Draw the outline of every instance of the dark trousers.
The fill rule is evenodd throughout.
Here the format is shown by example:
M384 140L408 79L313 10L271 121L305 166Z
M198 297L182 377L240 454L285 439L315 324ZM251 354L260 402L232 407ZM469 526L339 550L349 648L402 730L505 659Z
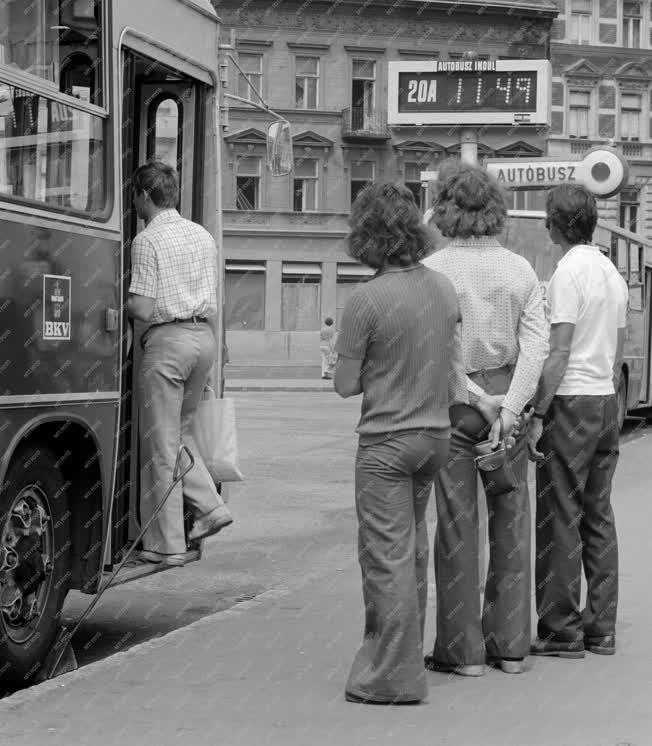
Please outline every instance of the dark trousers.
M346 687L349 693L377 701L422 700L428 694L423 657L423 640L427 598L427 571L429 551L426 520L426 510L435 473L445 463L449 440L435 438L425 433L409 432L373 445L360 446L357 455L355 477L356 505L359 525L358 548L365 608L365 626L363 643L354 660Z
M522 434L509 456L518 487L511 492L496 495L490 476L481 472L487 503L489 529L489 565L485 588L484 609L481 608L481 586L479 572L479 530L477 476L473 447L477 441L455 428L452 433L448 464L439 473L435 481L437 516L434 557L437 592L436 638L433 657L439 662L460 665L484 664L487 658L521 658L529 654L531 613L530 536L530 510L527 476L528 461L526 439ZM505 394L512 375L490 374L477 381L491 394Z
M561 642L573 642L615 634L618 590L618 550L614 516L610 500L612 482L619 455L619 442L616 396L556 396L545 419L540 449L546 458L537 467L536 544L536 595L539 638ZM580 613L580 589L582 566L587 580L586 608Z

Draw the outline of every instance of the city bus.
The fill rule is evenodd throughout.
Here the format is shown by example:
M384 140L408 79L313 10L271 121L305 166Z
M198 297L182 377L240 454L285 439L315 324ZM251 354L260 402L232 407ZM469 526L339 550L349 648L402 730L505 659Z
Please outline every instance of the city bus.
M137 378L141 355L142 325L132 327L123 310L129 281L130 241L142 227L131 205L130 174L149 159L165 160L179 170L181 215L204 225L215 237L218 249L218 308L223 306L223 261L221 245L220 155L227 67L220 63L220 22L209 0L158 0L154 3L120 0L6 0L0 4L0 240L3 261L0 277L0 642L0 683L21 686L32 681L54 641L63 604L69 589L96 595L137 537L139 475ZM217 355L213 376L215 391L223 392L223 318L217 318ZM114 582L126 582L162 569L162 565L125 566ZM187 545L199 561L202 543Z
M599 220L594 236L594 242L612 261L628 284L629 290L629 301L624 358L617 392L619 421L621 429L628 413L635 414L636 410L652 407L651 366L651 329L650 318L652 302L652 242L613 224ZM513 209L508 211L508 218L502 235L498 237L502 244L516 253L526 257L534 269L545 293L549 281L561 256L561 249L552 242L545 227L545 211L541 209ZM545 190L521 191L515 203L523 203L523 207L544 207ZM442 248L449 240L437 234L437 247Z

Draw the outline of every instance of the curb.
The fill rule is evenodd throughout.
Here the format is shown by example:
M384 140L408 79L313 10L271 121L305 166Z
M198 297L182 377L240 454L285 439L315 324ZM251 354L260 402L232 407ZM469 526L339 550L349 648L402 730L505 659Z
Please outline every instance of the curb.
M227 392L261 392L265 391L270 392L333 392L334 388L319 387L315 386L307 387L270 386L265 386L255 385L251 386L243 385L238 385L230 386L226 385L224 390Z

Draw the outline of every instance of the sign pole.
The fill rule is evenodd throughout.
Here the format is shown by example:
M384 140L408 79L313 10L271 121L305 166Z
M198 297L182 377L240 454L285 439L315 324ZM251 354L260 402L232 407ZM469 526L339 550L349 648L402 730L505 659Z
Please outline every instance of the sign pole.
M474 128L465 128L461 130L460 137L461 150L460 154L461 160L469 164L474 165L478 165L478 139L477 130Z

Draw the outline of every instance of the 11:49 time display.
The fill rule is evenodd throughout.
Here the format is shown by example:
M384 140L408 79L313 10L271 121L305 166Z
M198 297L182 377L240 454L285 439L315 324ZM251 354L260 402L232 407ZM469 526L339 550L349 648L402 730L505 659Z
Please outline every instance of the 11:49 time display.
M474 111L499 112L532 112L536 110L537 98L537 76L535 71L498 72L494 71L465 71L447 72L399 73L399 113L422 112Z

